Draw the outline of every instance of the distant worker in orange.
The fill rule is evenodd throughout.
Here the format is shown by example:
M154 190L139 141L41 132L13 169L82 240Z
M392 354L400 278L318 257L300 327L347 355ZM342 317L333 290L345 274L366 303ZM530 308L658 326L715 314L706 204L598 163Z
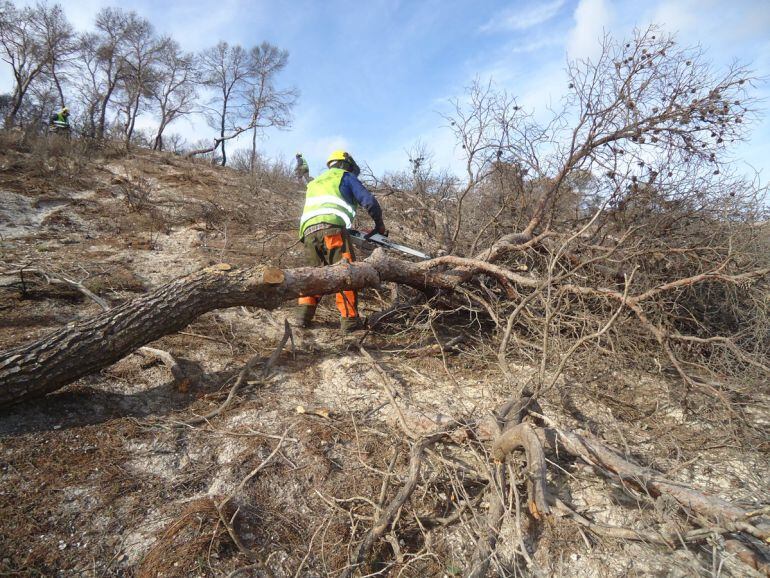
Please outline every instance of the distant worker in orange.
M353 263L354 257L351 242L347 229L351 226L359 205L365 208L374 222L376 232L387 235L383 221L381 208L376 198L359 182L360 169L351 155L341 150L333 151L326 163L329 168L307 185L305 207L301 218L299 235L304 245L308 263L313 266L329 266L343 259ZM356 290L347 290L336 294L336 304L341 316L341 329L345 332L363 328L363 322L358 314ZM300 296L295 324L300 327L309 327L321 296Z

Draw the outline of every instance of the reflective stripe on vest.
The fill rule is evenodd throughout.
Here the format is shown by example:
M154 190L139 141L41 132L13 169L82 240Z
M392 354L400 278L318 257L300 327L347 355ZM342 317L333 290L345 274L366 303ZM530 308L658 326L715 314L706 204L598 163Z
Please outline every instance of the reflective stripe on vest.
M304 230L309 226L317 223L324 222L342 227L350 227L355 216L356 206L349 203L345 200L340 191L340 186L345 170L336 169L329 169L308 184L304 209L300 222L300 237L304 237Z

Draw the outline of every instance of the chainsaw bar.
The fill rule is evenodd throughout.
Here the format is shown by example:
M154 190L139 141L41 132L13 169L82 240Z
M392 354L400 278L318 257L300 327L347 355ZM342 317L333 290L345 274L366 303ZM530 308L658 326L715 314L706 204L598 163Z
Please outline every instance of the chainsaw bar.
M374 245L404 253L425 260L430 259L431 257L415 249L392 242L389 238L378 233L374 233L370 235L365 234L360 231L353 229L349 229L348 231L352 240L357 243L366 247L366 243L370 243Z

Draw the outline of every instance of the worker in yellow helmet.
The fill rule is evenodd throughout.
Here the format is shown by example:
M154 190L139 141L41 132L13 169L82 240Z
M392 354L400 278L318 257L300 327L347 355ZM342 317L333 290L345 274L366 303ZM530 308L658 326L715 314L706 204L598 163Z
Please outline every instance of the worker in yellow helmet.
M55 132L58 131L69 131L70 126L69 123L69 118L70 114L68 109L65 105L59 112L53 114L50 119L50 129Z
M299 236L305 247L308 263L313 266L326 266L335 264L341 260L355 261L350 239L347 229L351 227L358 205L363 206L374 221L376 232L387 235L383 221L381 208L376 198L359 181L360 168L350 154L340 149L332 152L326 163L328 168L307 185L305 206L300 222ZM345 332L364 327L358 312L356 291L346 290L336 294L336 304L341 316L341 329ZM308 327L313 319L320 296L308 295L299 297L299 308L295 324L301 327Z

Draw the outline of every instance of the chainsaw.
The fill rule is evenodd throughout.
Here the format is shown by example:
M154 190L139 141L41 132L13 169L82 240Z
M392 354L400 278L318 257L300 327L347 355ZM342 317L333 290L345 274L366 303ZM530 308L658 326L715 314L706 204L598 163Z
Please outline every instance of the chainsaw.
M395 243L385 236L375 232L366 233L353 229L349 229L348 232L352 240L355 244L367 249L371 249L371 245L382 247L386 249L394 250L424 260L430 259L431 257L415 249Z

